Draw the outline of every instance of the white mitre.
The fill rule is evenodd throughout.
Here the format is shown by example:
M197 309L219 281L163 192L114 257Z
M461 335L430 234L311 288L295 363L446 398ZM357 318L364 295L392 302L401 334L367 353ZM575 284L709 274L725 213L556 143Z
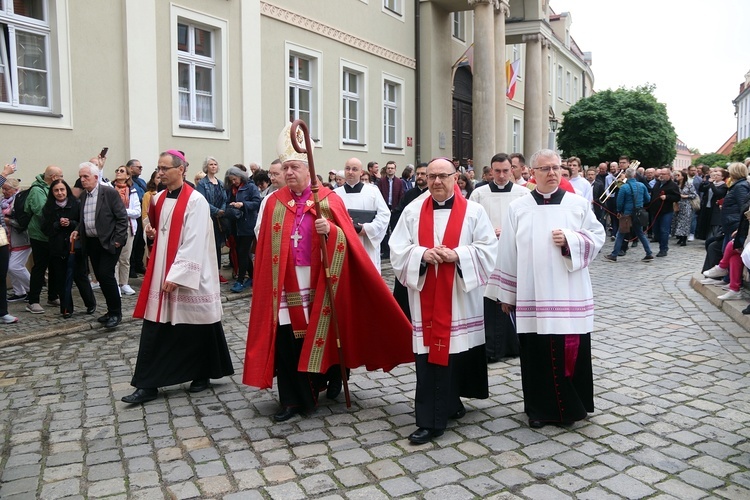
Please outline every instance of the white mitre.
M306 153L299 153L293 148L291 137L291 128L292 124L290 121L282 130L277 141L277 153L280 161L283 163L290 160L296 160L308 163L308 158ZM300 128L297 128L296 140L301 149L305 149L304 137Z

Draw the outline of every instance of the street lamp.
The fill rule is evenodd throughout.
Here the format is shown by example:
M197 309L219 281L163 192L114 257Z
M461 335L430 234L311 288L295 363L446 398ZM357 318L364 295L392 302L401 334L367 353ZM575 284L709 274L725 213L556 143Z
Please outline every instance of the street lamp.
M548 137L548 149L552 150L556 150L555 144L556 142L555 138L556 132L559 122L555 115L554 111L550 105L549 110L549 125L550 131Z

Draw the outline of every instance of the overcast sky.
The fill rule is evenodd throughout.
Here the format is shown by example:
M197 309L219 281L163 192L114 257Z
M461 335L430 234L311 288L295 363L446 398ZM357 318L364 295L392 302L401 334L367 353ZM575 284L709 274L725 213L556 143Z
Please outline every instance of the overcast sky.
M698 148L701 153L715 152L737 130L732 101L739 94L739 87L750 68L750 0L550 0L550 6L556 13L570 12L572 19L571 34L583 52L592 51L595 90L615 89L621 86L630 88L647 83L656 84L656 99L666 104L669 117L679 138L691 148Z

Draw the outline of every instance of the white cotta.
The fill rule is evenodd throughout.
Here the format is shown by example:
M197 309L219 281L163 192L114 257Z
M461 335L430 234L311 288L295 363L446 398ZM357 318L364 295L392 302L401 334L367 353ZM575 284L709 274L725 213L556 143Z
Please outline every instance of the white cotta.
M488 216L478 203L468 201L467 210L462 224L459 245L454 249L459 256L454 277L451 304L452 310L450 354L464 352L485 342L483 303L484 288L495 263L498 242ZM419 224L420 214L425 197L423 196L408 205L404 210L390 238L391 262L397 279L407 287L413 327L413 351L418 354L429 354L429 348L424 346L420 294L424 285L426 275L419 275L423 254L430 248L419 245ZM451 210L434 210L434 246L441 244ZM436 266L430 264L426 272L437 272Z
M604 229L583 197L566 192L560 204L538 205L534 196L526 196L513 201L508 207L508 216L500 238L499 262L490 279L485 296L515 306L517 333L580 334L592 332L594 324L594 301L588 267L602 247L606 236ZM569 255L565 256L552 240L552 232L556 229L562 229L568 242Z
M222 309L214 238L207 235L213 235L213 225L207 200L199 193L193 190L188 201L183 220L178 222L182 224L182 229L176 255L171 267L167 274L167 243L173 221L176 199L165 199L161 209L161 218L157 227L158 241L154 246L149 260L153 261L152 279L148 290L141 290L141 293L149 293L144 319L156 322L158 313L160 323L181 324L211 324L221 321ZM161 291L164 281L169 281L179 286L176 290L168 294ZM165 190L154 196L154 203L167 194ZM161 311L157 312L161 300Z

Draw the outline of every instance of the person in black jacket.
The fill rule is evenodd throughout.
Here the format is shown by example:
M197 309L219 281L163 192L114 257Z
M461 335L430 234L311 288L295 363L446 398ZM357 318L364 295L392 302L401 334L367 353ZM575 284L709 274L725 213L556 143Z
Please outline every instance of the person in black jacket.
M674 214L673 207L673 203L679 202L681 198L680 191L676 183L672 180L669 168L663 168L658 171L658 178L651 192L651 202L649 206L649 212L651 216L654 237L659 243L659 251L656 256L659 257L666 257L667 253L672 221Z
M78 228L80 213L80 204L65 181L61 179L57 179L51 184L47 199L42 212L43 218L42 229L49 238L50 267L54 267L53 282L49 283L50 288L55 289L60 299L60 311L64 319L70 318L73 314L74 307L72 297L72 289L66 286L66 277L70 252L70 234ZM75 251L75 266L73 270L73 279L86 306L88 314L93 314L96 309L96 299L89 283L85 257L77 243Z
M698 191L701 196L701 206L695 234L695 238L706 240L719 234L723 234L721 228L721 204L718 202L725 197L728 190L726 182L730 174L723 168L716 168L712 170L709 178L701 182Z
M750 196L750 185L747 180L748 172L748 168L742 163L736 162L729 165L728 170L731 179L731 183L723 202L721 212L721 223L724 235L723 249L727 244L732 238L732 234L738 227L743 214L741 208Z

